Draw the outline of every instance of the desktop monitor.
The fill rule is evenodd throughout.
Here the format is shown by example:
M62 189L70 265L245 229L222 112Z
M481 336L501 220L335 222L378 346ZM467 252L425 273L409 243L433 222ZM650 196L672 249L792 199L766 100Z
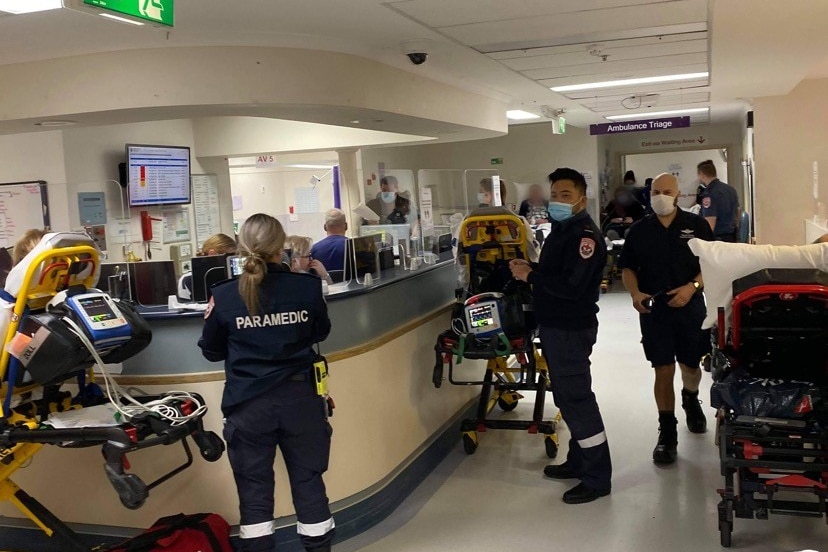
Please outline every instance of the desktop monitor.
M129 202L129 207L143 207L157 205L189 204L191 200L191 171L189 147L143 145L127 144L126 149L126 171Z
M244 270L244 265L247 259L247 257L235 255L227 256L226 265L226 273L228 278L232 279L236 279L240 277Z
M373 235L381 235L383 242L391 245L395 245L409 239L411 234L411 224L393 224L391 225L364 225L359 227L359 233L361 237Z
M167 305L169 296L177 294L177 280L173 261L144 261L135 263L127 263L132 299L139 304L148 306L155 305Z
M192 295L193 301L202 303L208 301L211 295L210 288L214 285L227 279L228 278L227 265L227 255L215 255L213 256L206 256L194 257L192 260Z

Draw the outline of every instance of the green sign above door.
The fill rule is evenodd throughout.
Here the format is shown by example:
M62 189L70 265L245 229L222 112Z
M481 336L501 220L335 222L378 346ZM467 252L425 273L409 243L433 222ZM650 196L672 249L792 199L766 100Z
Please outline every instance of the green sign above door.
M117 13L159 24L171 27L174 27L174 0L83 0L84 4L111 11Z

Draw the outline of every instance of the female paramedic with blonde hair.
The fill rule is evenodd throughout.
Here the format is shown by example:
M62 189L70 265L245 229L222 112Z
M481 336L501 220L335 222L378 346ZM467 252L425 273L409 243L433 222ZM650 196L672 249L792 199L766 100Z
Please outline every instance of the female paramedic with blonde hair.
M225 361L226 382L222 402L225 423L224 436L239 495L241 520L240 534L243 552L269 552L275 550L274 525L274 464L276 449L280 448L285 461L298 520L297 529L306 551L329 552L335 527L322 477L328 466L331 432L324 399L317 394L313 368L316 357L313 346L328 337L330 325L320 279L312 275L291 272L281 261L286 236L281 224L271 216L257 213L246 220L239 233L239 255L246 257L244 271L238 280L216 285L205 315L205 324L199 345L207 361Z

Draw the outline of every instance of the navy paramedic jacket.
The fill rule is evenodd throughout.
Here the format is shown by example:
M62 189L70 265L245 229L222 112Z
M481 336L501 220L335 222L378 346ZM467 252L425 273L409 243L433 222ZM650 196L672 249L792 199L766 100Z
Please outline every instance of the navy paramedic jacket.
M238 405L267 391L302 370L310 370L315 358L313 345L326 339L330 332L331 326L319 278L313 275L293 273L281 265L269 264L267 273L260 287L261 309L257 315L250 315L240 295L237 281L229 281L213 287L213 306L205 315L205 323L199 345L205 358L212 362L225 361L226 380L222 402L222 411L226 417Z
M607 260L606 245L598 227L584 209L563 223L552 222L551 232L545 240L538 263L534 264L528 280L533 285L534 299L534 315L540 326L566 330L583 330L597 327L598 302L603 271Z

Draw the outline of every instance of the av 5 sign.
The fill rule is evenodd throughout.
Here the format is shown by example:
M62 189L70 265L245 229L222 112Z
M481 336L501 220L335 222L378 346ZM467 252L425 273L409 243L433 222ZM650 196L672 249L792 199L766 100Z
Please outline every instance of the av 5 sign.
M174 0L83 0L83 4L104 10L161 25L172 27L174 26Z

